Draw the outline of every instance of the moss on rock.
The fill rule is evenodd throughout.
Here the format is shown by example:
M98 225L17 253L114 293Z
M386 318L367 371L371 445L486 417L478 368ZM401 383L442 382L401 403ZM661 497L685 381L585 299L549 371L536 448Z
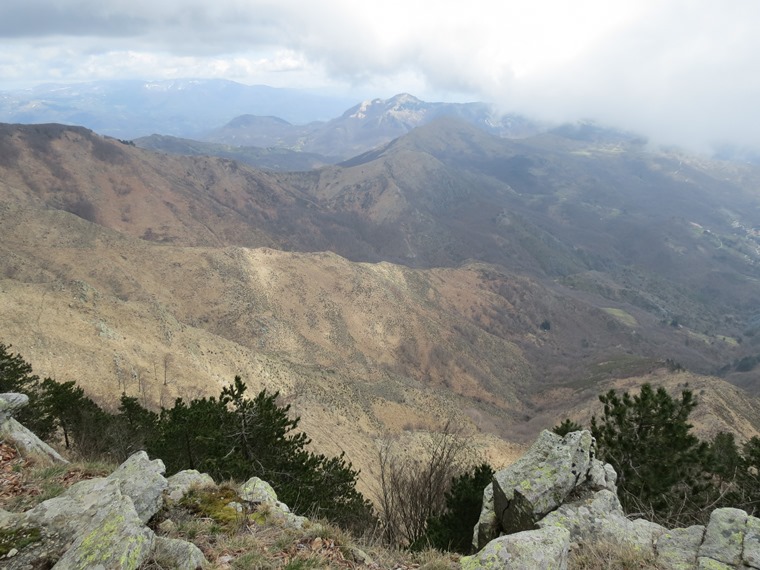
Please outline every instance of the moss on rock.
M13 550L19 551L29 545L41 541L41 531L38 527L28 526L24 527L7 529L0 529L0 557L3 557Z

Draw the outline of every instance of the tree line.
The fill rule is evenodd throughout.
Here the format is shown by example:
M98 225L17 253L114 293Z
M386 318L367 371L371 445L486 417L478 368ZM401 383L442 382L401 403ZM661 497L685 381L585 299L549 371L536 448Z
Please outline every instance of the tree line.
M239 376L217 396L175 401L173 406L154 412L141 405L137 398L122 395L116 413L105 412L74 383L36 377L28 363L0 343L0 392L27 393L31 404L18 412L16 418L43 439L56 440L85 459L106 458L119 462L141 448L163 460L170 474L186 468L207 472L217 481L231 479L241 481L255 475L271 483L284 503L300 514L325 517L347 528L361 532L377 524L385 543L415 549L427 547L469 553L472 531L480 512L484 487L492 480L493 468L468 456L469 440L448 427L433 435L425 448L414 455L404 454L390 444L381 447L378 456L379 478L374 506L355 489L359 473L344 456L330 457L309 451L309 437L298 429L299 419L290 416L290 406L277 405L278 393L261 392L249 398L245 383ZM754 436L740 446L733 434L721 432L706 442L693 435L689 417L699 402L687 387L675 398L664 389L645 384L637 394L608 392L599 396L603 413L592 417L589 428L596 440L598 458L612 465L618 474L618 495L625 511L671 527L705 523L713 509L730 505L756 515L760 510L760 438ZM553 429L561 435L584 427L567 419Z
M186 401L179 397L171 408L163 408L157 413L142 406L137 398L122 395L116 414L103 410L73 382L59 382L49 378L41 379L32 373L32 367L20 355L11 353L8 346L0 344L0 393L17 392L27 394L31 403L16 414L16 419L46 441L59 440L68 449L86 459L109 459L119 463L137 450L146 450L151 456L163 459L169 474L185 469L196 469L209 474L218 481L231 479L241 481L256 476L268 481L278 493L278 497L295 512L314 517L324 517L347 528L360 528L375 523L371 504L355 489L359 473L344 456L330 457L309 451L310 438L298 429L300 418L290 418L290 406L277 405L278 393L264 390L249 399L245 384L239 376L216 397L198 398Z
M60 382L34 375L30 364L0 343L0 392L20 392L28 395L31 403L17 412L16 418L43 439L56 441L84 459L105 459L120 462L139 449L163 460L169 474L188 468L208 473L216 480L245 480L254 475L270 482L280 499L296 513L314 517L324 517L348 529L361 532L378 528L386 544L417 549L428 547L469 553L473 527L480 512L483 488L488 484L494 471L486 464L477 465L464 460L469 442L446 427L442 433L433 435L428 446L416 457L400 454L390 445L383 446L378 455L382 482L377 492L378 510L356 490L358 472L344 456L328 457L308 451L309 437L298 429L299 419L290 417L290 405L277 405L278 393L261 392L249 398L246 385L239 376L216 397L198 398L186 401L178 397L173 406L155 412L144 407L137 398L122 395L115 414L102 409L73 382Z

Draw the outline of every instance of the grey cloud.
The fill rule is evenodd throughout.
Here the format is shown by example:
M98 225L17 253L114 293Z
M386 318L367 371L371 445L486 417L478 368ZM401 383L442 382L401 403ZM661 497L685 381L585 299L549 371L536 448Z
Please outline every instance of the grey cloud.
M586 50L562 62L517 74L510 54L498 48L509 39L499 26L499 3L474 0L464 8L461 2L441 0L432 11L420 0L350 3L333 0L216 0L5 0L0 21L0 70L23 69L23 64L43 75L45 65L53 66L59 76L70 73L114 76L119 51L144 56L123 64L124 72L137 73L144 58L146 74L177 73L187 64L186 77L221 69L265 71L279 66L259 62L279 51L291 52L298 65L279 67L292 70L292 79L322 75L324 83L346 82L352 85L392 85L394 81L409 81L387 89L408 90L407 84L424 85L431 91L452 91L495 102L507 111L522 111L537 117L558 120L592 118L651 135L664 142L705 146L728 139L760 148L756 102L760 97L760 38L755 29L760 20L760 4L754 0L727 0L719 5L711 0L640 0L643 16L624 22ZM538 28L526 36L530 41L512 46L515 52L528 51L555 40ZM549 0L536 0L551 14ZM496 14L480 13L489 5ZM238 63L218 64L221 57ZM553 48L562 56L563 45Z
M3 6L0 22L0 37L11 38L36 38L50 36L81 36L86 35L109 36L134 36L145 32L149 26L149 19L143 16L110 9L107 4L81 2L68 5L50 0L33 0L25 2L12 1Z

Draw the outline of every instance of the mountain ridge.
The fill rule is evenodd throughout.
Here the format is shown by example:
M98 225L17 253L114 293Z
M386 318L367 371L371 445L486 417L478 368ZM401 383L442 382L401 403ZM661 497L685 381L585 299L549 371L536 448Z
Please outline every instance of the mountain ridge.
M651 193L668 191L668 180L684 195L670 200L681 209L729 176L747 218L751 216L753 169L678 159L699 184L687 183L671 173L677 157L633 151L627 157L611 156L605 145L547 137L517 141L499 139L451 119L420 128L356 163L304 173L265 173L225 159L158 155L77 127L4 125L0 130L1 266L0 318L12 343L43 373L76 380L101 399L121 389L155 403L181 395L217 393L219 385L239 373L264 387L281 388L320 447L335 454L344 444L371 476L372 442L386 428L398 433L437 429L439 418L451 415L482 434L482 445L496 455L510 452L495 436L524 441L554 421L565 404L591 399L616 378L642 377L664 368L669 358L703 374L756 348L753 336L738 342L755 294L752 259L731 253L751 244L746 229L732 226L733 212L712 211L715 201L691 207L676 225L666 214L660 217L675 228L666 242L653 232L641 256L625 266L618 261L630 254L629 234L655 207L632 200L624 213L620 196L630 200L625 187L607 189L606 180L626 180L631 171L638 173L634 188L649 184ZM660 251L683 257L677 272L697 259L708 270L667 279L643 264ZM704 300L704 289L732 283L736 291ZM565 175L591 168L587 177L571 185ZM482 173L483 166L502 162L506 169ZM166 365L177 384L161 382ZM555 233L563 219L572 232ZM598 243L567 240L573 234ZM733 297L736 305L715 308ZM723 381L709 378L718 391Z

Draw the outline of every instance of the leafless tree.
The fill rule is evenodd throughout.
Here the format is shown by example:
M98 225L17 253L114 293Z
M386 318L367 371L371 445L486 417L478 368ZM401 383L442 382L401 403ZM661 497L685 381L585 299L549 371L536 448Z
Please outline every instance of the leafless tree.
M378 453L379 467L379 487L376 494L380 520L383 528L383 540L389 544L407 546L424 536L429 518L442 514L446 503L446 494L449 490L453 479L464 471L470 462L471 452L468 439L455 431L449 421L439 433L432 434L422 453L416 456L403 453L393 441L385 440Z

